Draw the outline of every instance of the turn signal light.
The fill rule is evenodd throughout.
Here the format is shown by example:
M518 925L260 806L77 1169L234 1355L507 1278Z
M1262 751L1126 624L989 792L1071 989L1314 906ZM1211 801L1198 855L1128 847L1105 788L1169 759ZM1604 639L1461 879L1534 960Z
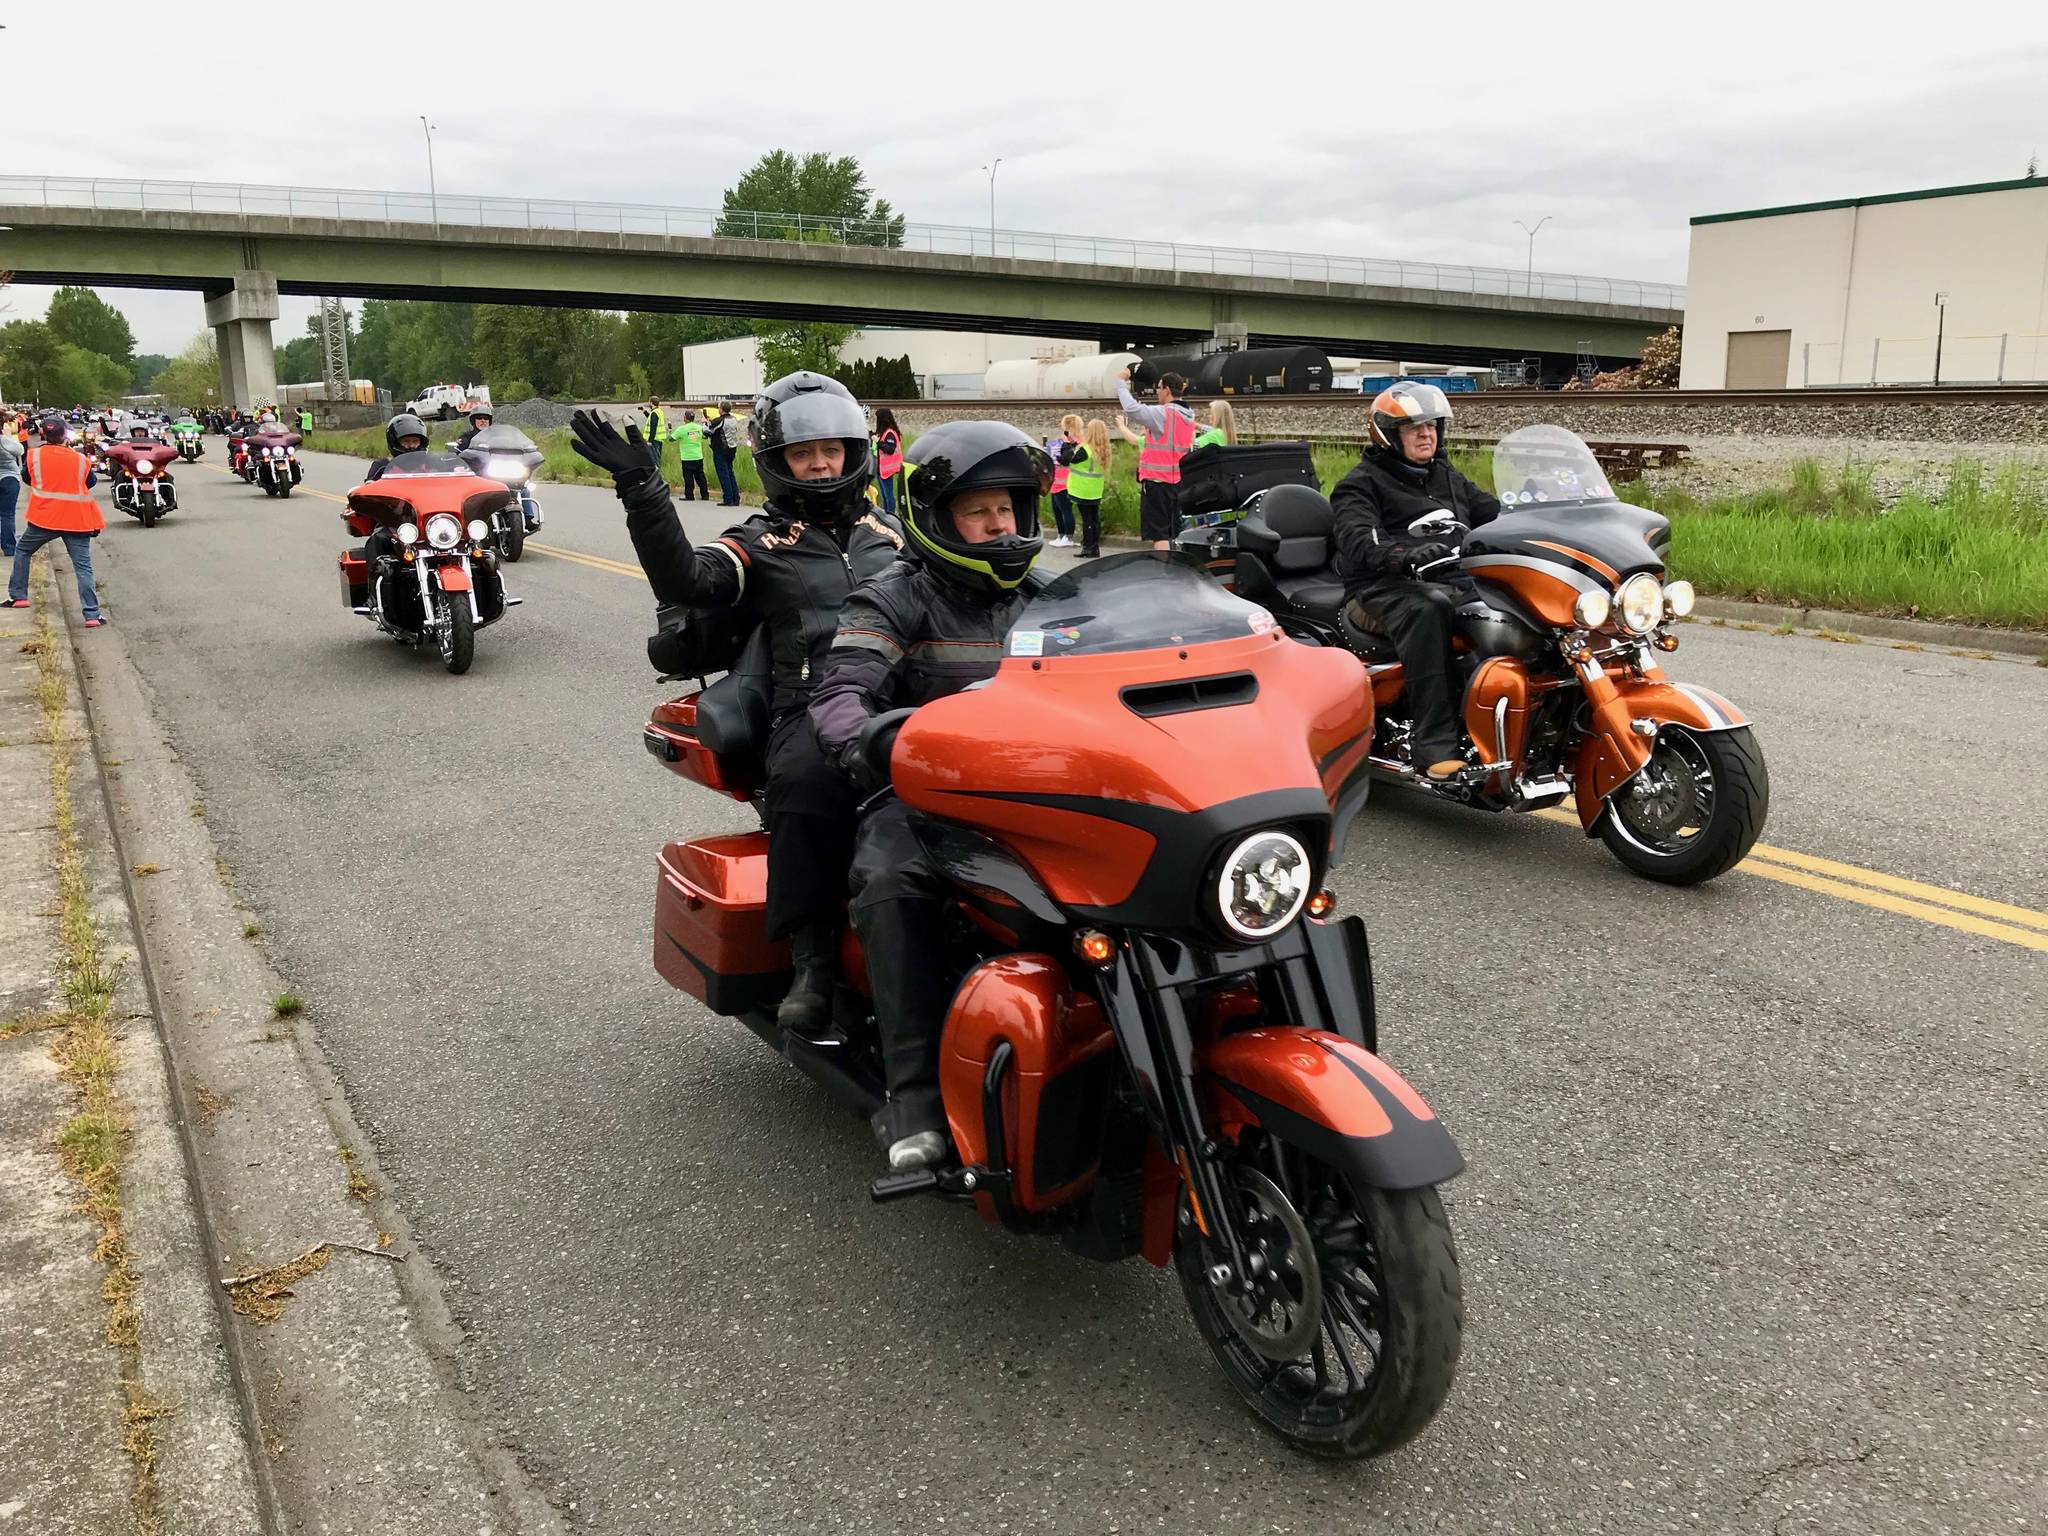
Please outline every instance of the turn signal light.
M1673 652L1680 646L1677 637L1666 634L1658 636L1654 643L1657 649L1666 652Z
M1311 895L1306 905L1306 911L1310 917L1319 919L1327 916L1335 908L1336 900L1333 892L1324 887Z
M1089 963L1098 967L1108 966L1114 956L1114 944L1108 935L1098 930L1086 930L1076 936L1075 947L1080 957Z

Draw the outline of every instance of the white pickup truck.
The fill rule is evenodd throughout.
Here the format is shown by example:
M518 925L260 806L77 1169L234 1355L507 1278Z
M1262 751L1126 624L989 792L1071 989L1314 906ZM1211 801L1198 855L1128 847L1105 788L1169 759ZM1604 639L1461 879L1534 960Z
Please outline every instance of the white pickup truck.
M489 387L484 384L434 384L423 390L418 398L410 403L406 409L423 419L448 420L478 407L492 404Z

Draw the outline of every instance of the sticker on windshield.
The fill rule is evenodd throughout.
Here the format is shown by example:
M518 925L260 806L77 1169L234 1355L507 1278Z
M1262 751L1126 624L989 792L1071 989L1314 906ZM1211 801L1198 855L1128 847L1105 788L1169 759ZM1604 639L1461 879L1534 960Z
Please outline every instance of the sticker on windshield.
M1045 633L1040 630L1018 630L1011 635L1010 654L1013 656L1042 656L1044 651Z
M1276 627L1276 622L1271 614L1262 607L1257 607L1248 618L1249 630L1256 635L1269 632Z

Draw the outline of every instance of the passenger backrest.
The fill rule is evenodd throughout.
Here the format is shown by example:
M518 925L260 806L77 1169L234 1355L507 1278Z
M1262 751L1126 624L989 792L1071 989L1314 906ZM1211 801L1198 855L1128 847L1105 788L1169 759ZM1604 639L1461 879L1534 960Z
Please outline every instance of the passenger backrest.
M1333 561L1332 532L1335 517L1329 501L1315 489L1302 485L1280 485L1264 493L1256 510L1239 523L1238 548L1260 556L1277 574L1302 574L1324 569Z
M720 756L752 764L761 762L769 742L773 685L769 625L758 624L729 673L700 694L697 706L697 733L704 746Z

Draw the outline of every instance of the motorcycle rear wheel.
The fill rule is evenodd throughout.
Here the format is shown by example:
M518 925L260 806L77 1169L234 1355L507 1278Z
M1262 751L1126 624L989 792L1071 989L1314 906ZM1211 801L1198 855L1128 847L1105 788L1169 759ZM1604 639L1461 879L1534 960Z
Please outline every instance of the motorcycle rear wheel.
M1285 1148L1272 1169L1283 1192L1295 1205L1313 1241L1317 1281L1306 1290L1319 1302L1320 1320L1305 1351L1290 1359L1274 1359L1248 1339L1240 1312L1219 1293L1208 1272L1213 1257L1184 1200L1176 1233L1175 1264L1194 1320L1227 1379L1265 1425L1296 1450L1331 1459L1361 1459L1394 1450L1423 1431L1449 1395L1462 1342L1462 1285L1455 1243L1435 1188L1389 1191L1355 1183L1294 1149Z
M1611 853L1632 872L1660 883L1691 885L1710 881L1739 862L1759 838L1768 812L1769 782L1763 755L1749 727L1703 734L1668 725L1659 733L1651 761L1636 779L1612 794L1598 824L1601 837ZM1638 783L1650 792L1638 797Z
M439 601L442 621L439 631L439 648L444 664L451 675L461 675L468 671L473 661L474 639L474 620L468 595L464 593L444 594Z

